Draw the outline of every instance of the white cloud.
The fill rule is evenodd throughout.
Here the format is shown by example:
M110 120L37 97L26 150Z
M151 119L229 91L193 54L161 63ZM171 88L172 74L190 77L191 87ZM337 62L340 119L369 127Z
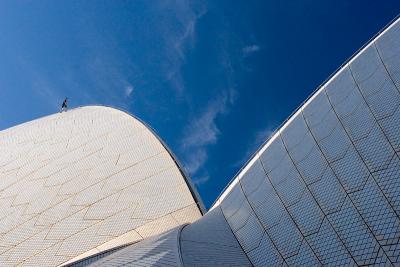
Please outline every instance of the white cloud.
M256 52L260 50L260 47L258 45L252 44L254 45L250 45L243 48L242 51L245 57L246 56L247 56Z
M264 129L259 131L255 134L254 145L255 146L259 147L260 146L267 140L271 137L274 132L270 127L268 127Z
M64 99L64 95L60 94L57 89L58 87L52 80L48 78L40 71L40 67L32 62L27 60L21 56L21 57L17 58L16 61L19 67L19 69L23 72L23 76L29 81L31 88L35 93L41 97L42 101L55 110L59 111L58 110L61 106L61 104Z
M225 107L214 104L207 108L206 112L192 122L186 129L186 134L182 141L182 147L186 153L185 165L190 175L195 174L203 165L207 159L207 146L211 144L215 144L217 141L219 133L220 133L215 121L216 117L221 111Z
M249 145L247 150L243 157L236 161L232 166L238 168L243 166L250 158L261 146L263 144L268 140L271 138L275 131L270 127L257 131L253 136L254 136L252 140L253 140Z
M189 42L193 44L195 29L196 21L198 18L198 16L194 16L186 22L186 26L181 36L179 36L175 42L174 47L181 59L184 60L185 58L184 51L184 47L187 42Z
M125 97L129 97L132 93L134 89L135 88L131 85L129 85L125 87L125 92L124 90L125 96Z
M197 185L201 185L207 183L210 178L208 175L204 175L202 176L201 176L193 178L193 182Z
M177 24L181 26L174 28L169 25L160 24L161 30L165 43L165 56L168 62L165 67L165 77L178 92L182 92L185 87L183 78L181 72L182 65L185 63L187 50L194 48L195 43L196 27L198 21L207 11L206 5L201 5L201 7L195 7L186 1L176 1L174 3L173 10ZM162 4L159 9L163 12L165 8ZM171 9L171 5L169 3L167 9Z
M193 120L191 124L186 129L187 133L182 142L184 147L198 147L206 145L215 143L217 139L217 135L219 134L219 130L215 122L217 115L223 111L225 107L225 103L219 103L215 102L210 105L209 106L204 113L197 118Z
M197 148L196 150L192 151L192 153L189 152L185 160L185 168L190 175L191 175L197 172L198 169L204 164L207 159L207 154L205 149L203 148Z
M195 117L185 129L185 133L181 142L181 147L185 155L184 163L185 161L185 166L190 175L194 175L204 164L208 158L207 151L208 146L217 143L220 131L216 123L217 116L228 112L229 107L234 101L236 92L233 90L229 90L224 93L209 103L205 111L196 118Z

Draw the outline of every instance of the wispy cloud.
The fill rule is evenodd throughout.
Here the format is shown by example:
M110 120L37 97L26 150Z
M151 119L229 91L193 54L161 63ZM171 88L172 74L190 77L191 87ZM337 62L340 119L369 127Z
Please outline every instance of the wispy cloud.
M197 177L194 178L193 181L196 185L200 185L204 184L208 182L210 178L208 174L207 174Z
M250 158L257 150L260 146L270 138L271 138L274 132L273 128L270 126L256 132L253 136L252 140L253 140L248 146L248 148L246 152L243 157L236 161L232 166L236 168L242 167Z
M134 94L141 93L136 89L144 90L151 86L151 90L156 90L157 85L166 81L171 84L171 88L175 88L178 93L183 91L185 87L181 69L186 59L186 55L189 50L194 48L197 22L207 11L206 5L182 0L150 2L146 1L137 4L145 7L143 12L127 11L131 16L133 26L143 30L138 30L133 34L132 26L122 24L118 30L118 34L103 32L111 30L107 28L99 31L98 26L95 22L98 14L90 14L79 22L79 30L77 34L77 38L83 47L87 47L87 51L81 61L78 71L73 66L66 70L70 75L65 82L77 88L72 93L79 91L81 95L87 93L92 98L89 102L112 104L126 108L130 107L128 99ZM132 42L136 51L144 51L137 54L130 49L121 46L121 41L126 42ZM140 16L157 19L150 19L144 23L135 21ZM85 76L84 79L78 79L83 72ZM92 87L96 89L96 94L92 93ZM71 84L78 80L81 84ZM119 39L119 35L126 37Z
M244 56L248 56L260 50L260 47L258 45L254 44L253 45L249 45L243 48L242 47L242 51Z
M274 131L271 127L267 127L267 128L261 130L257 132L256 132L253 146L257 146L257 147L264 143L267 140L271 137L274 132Z
M197 148L197 149L193 151L186 157L185 162L186 163L185 166L186 170L188 171L190 175L194 175L205 162L207 159L207 152L205 148Z
M131 85L127 85L125 88L124 93L125 93L125 97L130 97L134 89L135 88Z
M183 140L183 147L187 148L194 147L201 147L206 145L215 143L217 139L217 135L219 134L219 130L216 124L215 120L218 114L222 113L225 109L226 105L225 103L226 99L218 99L212 102L207 108L205 112L202 114L189 125L186 130L188 133Z
M230 31L224 31L219 35L221 46L216 54L219 64L220 80L223 84L222 87L215 89L220 92L214 99L207 104L203 111L198 113L199 115L191 120L190 124L183 129L185 133L181 142L181 148L183 151L183 161L195 184L200 185L206 183L210 178L207 171L204 167L207 163L210 147L217 143L221 133L218 123L218 121L223 115L227 115L238 97L237 87L235 73L235 64L237 63L236 54L233 55L229 45L231 40Z
M174 4L173 11L179 27L174 28L169 25L164 25L160 24L161 30L164 39L166 56L168 60L166 67L165 77L179 93L182 93L185 87L181 72L182 65L185 63L186 57L186 53L189 49L193 49L195 45L196 33L196 26L199 19L207 13L207 9L205 5L195 7L186 1L175 1ZM171 9L170 3L167 9ZM163 11L164 7L160 6Z
M228 90L209 103L203 113L196 118L194 118L188 126L184 130L185 134L181 142L181 147L185 155L186 155L184 160L186 168L190 175L195 175L202 167L207 160L208 157L207 152L208 146L217 143L220 131L216 122L217 117L222 114L227 113L231 104L233 104L235 92L234 90ZM201 181L205 181L204 176Z
M54 110L58 110L61 105L61 103L65 96L61 94L57 91L58 86L48 78L40 71L40 67L34 63L30 62L21 56L16 59L17 64L18 62L19 69L23 72L23 76L29 81L31 89L36 95L40 96L44 103L46 103L48 107L50 107Z

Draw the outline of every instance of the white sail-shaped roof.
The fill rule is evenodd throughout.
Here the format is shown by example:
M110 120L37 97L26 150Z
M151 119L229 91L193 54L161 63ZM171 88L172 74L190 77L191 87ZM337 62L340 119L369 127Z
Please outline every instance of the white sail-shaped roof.
M165 231L182 224L191 222L201 217L202 211L202 204L176 161L166 147L150 129L137 119L124 112L108 107L93 106L80 108L38 119L0 132L0 261L2 266L25 265L36 265L53 266L76 260L124 244L131 243Z

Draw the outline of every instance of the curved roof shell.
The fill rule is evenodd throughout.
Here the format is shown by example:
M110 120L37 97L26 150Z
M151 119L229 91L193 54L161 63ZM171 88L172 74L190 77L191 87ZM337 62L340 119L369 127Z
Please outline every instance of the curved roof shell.
M121 245L134 242L160 233L182 224L194 221L202 216L202 204L196 192L170 152L158 137L145 125L137 119L122 111L106 107L93 106L78 108L70 111L49 116L16 126L0 132L0 207L2 211L0 218L0 262L4 265L56 265L72 261Z
M315 92L272 136L256 153L232 181L217 200L211 210L221 208L228 223L253 266L357 266L374 265L399 266L400 262L400 100L400 18L396 20L381 32L348 61Z

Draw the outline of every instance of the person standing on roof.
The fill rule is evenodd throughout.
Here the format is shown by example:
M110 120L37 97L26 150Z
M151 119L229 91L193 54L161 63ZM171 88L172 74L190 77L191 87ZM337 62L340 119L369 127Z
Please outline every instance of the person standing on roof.
M66 97L63 102L61 108L60 113L64 111L67 111L67 104L68 98Z

